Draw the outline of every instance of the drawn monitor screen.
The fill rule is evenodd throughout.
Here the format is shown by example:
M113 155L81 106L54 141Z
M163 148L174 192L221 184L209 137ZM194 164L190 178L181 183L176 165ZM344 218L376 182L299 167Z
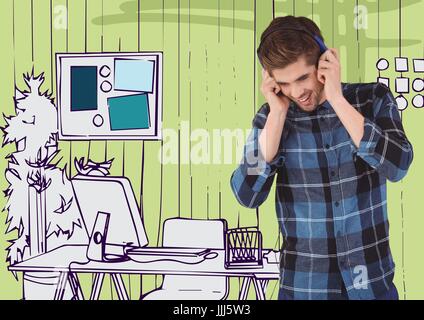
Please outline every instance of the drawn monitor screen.
M162 108L162 52L138 52L134 53L71 54L57 54L58 119L59 139L64 140L156 140L161 139Z
M127 245L142 247L148 244L148 242L140 211L131 186L127 178L121 177L98 177L77 175L72 180L74 191L88 234L91 235L98 212L105 212L110 214L109 225L106 238L106 252L109 254L122 254L123 247Z

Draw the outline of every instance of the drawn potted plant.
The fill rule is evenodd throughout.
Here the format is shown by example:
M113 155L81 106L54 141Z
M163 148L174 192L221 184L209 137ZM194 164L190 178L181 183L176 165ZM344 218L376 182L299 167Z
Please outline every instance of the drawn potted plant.
M60 159L55 163L51 163L59 153L57 138L57 109L51 96L47 92L41 93L40 88L44 81L43 73L36 77L33 70L31 74L24 75L24 79L29 91L21 91L16 87L14 100L16 115L8 116L2 114L7 124L2 128L3 134L3 146L15 142L16 150L7 156L8 165L5 171L5 177L9 184L8 188L4 192L7 199L6 205L2 211L8 210L6 223L8 224L6 232L14 236L8 249L7 260L11 265L51 250L66 243L87 243L87 234L83 227L80 213L75 200L71 183L66 173L66 164L63 169L58 166ZM23 281L24 289L24 299L49 299L53 297L58 274L25 273Z

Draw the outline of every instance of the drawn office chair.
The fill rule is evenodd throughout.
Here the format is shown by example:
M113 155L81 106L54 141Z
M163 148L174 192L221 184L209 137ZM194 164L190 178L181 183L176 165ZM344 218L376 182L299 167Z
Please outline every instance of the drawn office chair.
M223 300L228 296L229 280L227 276L202 276L180 275L164 275L163 282L161 287L146 294L140 298L146 300ZM164 221L163 234L163 246L167 247L224 249L224 238L227 225L225 220L200 220L190 219L172 218Z

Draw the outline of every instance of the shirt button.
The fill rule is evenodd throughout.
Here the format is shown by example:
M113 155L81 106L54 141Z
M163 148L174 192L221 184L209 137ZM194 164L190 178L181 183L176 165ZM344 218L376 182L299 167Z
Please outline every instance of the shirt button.
M329 144L326 144L325 146L325 150L326 148L327 150L330 148Z
M341 204L337 201L335 203L336 208L337 207Z
M335 171L331 171L331 176L335 177L334 176L336 175Z

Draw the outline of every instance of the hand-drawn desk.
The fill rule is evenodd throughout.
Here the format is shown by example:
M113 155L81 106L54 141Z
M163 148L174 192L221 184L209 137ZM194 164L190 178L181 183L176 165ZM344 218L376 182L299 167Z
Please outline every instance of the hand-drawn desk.
M65 245L46 253L8 267L10 271L23 272L56 272L60 274L55 293L54 299L59 300L63 299L65 287L69 281L74 299L83 300L84 296L78 278L77 273L93 273L94 277L90 299L94 300L98 299L105 274L110 274L116 288L119 299L125 300L129 299L121 274L158 275L196 275L213 276L242 277L243 281L239 294L239 300L246 300L251 281L254 283L257 300L265 300L265 293L269 280L278 280L280 275L278 263L268 263L267 259L263 259L263 267L249 268L226 269L224 266L225 250L212 250L218 254L214 259L208 259L196 264L187 264L176 261L160 261L145 263L136 262L131 260L120 262L103 262L89 261L86 256L87 245ZM270 250L263 250L264 254Z

